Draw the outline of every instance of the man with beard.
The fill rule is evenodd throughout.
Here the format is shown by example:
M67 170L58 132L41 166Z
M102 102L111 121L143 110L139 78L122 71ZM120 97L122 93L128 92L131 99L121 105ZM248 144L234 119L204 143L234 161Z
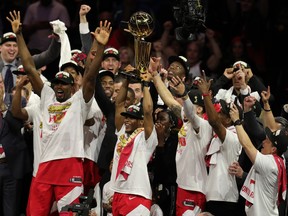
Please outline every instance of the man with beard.
M50 211L52 202L55 198L59 213L63 207L74 202L79 202L78 199L82 192L83 188L82 182L83 178L83 169L82 158L84 157L83 138L83 126L92 103L93 96L96 77L101 63L104 47L107 43L110 35L111 30L110 23L106 21L104 23L100 22L100 27L97 28L93 34L98 43L97 49L100 54L95 57L86 71L83 81L83 88L71 96L74 82L73 78L69 73L61 71L56 74L52 82L53 89L43 84L36 70L34 63L25 43L22 33L21 34L20 12L12 11L9 19L14 33L16 34L19 47L19 52L23 62L23 66L27 74L36 94L41 95L40 108L43 115L41 140L42 152L38 171L33 185L30 192L29 202L33 208L31 208L31 215L48 215Z

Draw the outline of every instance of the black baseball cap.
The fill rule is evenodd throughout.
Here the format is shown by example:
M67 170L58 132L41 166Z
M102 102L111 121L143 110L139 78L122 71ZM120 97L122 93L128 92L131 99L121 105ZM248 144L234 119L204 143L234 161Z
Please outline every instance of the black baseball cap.
M219 102L220 106L220 111L230 117L230 109L231 103L226 103L226 101L222 99L221 98ZM233 103L235 104L238 110L239 114L239 118L242 119L243 119L243 109L236 103L238 102Z
M112 71L106 70L100 70L99 73L98 78L100 79L105 76L110 76L114 81L114 73Z
M79 65L78 67L78 65L75 61L71 60L61 65L60 69L61 71L65 71L65 68L70 67L74 68L78 75L79 75L79 74L81 70Z
M17 70L12 71L12 73L18 76L19 75L27 75L27 74L24 70L24 69L23 65L19 65L17 69Z
M104 50L103 59L104 60L109 57L115 57L119 62L120 58L118 50L112 47L108 47L110 48L107 48Z
M169 65L173 63L173 62L177 62L182 63L180 64L184 67L185 71L185 77L188 78L189 72L189 66L187 60L184 56L170 56L168 59L168 61Z
M131 118L143 120L144 116L143 114L143 110L141 104L140 106L134 105L132 105L128 107L126 111L127 112L122 112L121 115L127 117L131 117Z
M188 95L192 103L198 105L202 107L204 107L204 101L201 93L200 90L196 89L191 89L188 93Z
M280 129L273 132L267 127L265 128L265 132L268 138L277 149L278 153L278 155L282 155L285 151L286 152L288 144L288 131L284 129Z
M74 80L73 76L69 73L64 71L62 71L58 72L55 76L55 78L51 80L52 85L53 84L59 82L64 82L64 83L73 85L74 84Z
M12 32L8 32L4 34L3 35L1 39L0 44L1 45L9 41L12 41L17 42L17 40L16 35Z

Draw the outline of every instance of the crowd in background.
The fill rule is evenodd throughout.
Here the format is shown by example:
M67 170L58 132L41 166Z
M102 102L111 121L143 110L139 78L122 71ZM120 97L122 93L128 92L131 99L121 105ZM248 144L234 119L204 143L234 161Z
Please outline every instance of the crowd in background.
M223 56L221 63L217 69L217 74L221 76L223 69L229 63L230 65L231 51L234 41L242 39L244 44L238 46L243 46L247 60L254 68L254 73L260 76L264 81L266 85L270 84L272 93L276 96L279 103L272 104L278 114L281 108L279 104L286 103L287 99L287 85L285 81L287 75L285 64L287 57L286 51L288 46L286 38L288 33L287 29L288 23L287 13L288 7L287 2L283 0L275 1L264 0L248 1L228 1L222 0L220 1L207 1L207 11L206 26L214 31L217 40L220 46ZM146 40L151 41L155 41L160 38L164 30L164 22L171 20L174 26L169 30L169 34L173 39L174 29L182 24L176 23L173 13L173 7L176 1L166 1L162 0L156 1L142 0L132 1L134 0L109 1L75 0L71 1L61 0L57 1L64 5L69 23L66 24L68 28L67 33L70 39L72 49L79 49L81 46L78 27L79 21L78 10L81 4L86 4L91 6L91 11L87 16L91 30L97 26L99 20L107 18L112 21L114 30L118 29L122 32L113 43L116 49L122 46L128 46L133 47L133 38L127 34L123 37L121 21L128 21L133 12L142 10L151 14L154 18L156 27L152 36ZM10 10L16 9L21 11L24 16L29 4L36 1L30 1L1 1L0 6L1 13L0 24L0 33L4 33L10 31L10 27L5 20L5 18ZM177 54L185 54L186 46L186 42L179 47L179 42L173 41L169 45L178 45ZM38 19L38 23L35 21L31 21L30 26L33 30L40 22ZM38 18L45 23L47 17L41 17L41 13ZM24 35L28 39L33 31L29 31ZM47 25L42 25L41 29L47 28ZM50 71L46 76L52 76ZM207 57L203 54L203 58Z

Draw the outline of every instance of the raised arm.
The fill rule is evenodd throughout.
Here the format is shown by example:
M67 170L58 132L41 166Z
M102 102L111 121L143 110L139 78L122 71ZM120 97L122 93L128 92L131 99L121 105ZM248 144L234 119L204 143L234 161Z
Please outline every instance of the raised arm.
M198 133L199 132L200 122L200 117L196 114L196 110L195 106L190 99L187 92L185 88L185 85L181 79L177 76L178 77L172 77L172 79L170 85L170 86L179 97L182 97L184 110L185 115L192 125L194 130Z
M118 94L115 101L115 124L117 131L121 131L120 130L124 122L124 116L121 115L121 112L125 112L125 102L127 94L129 82L128 83L128 79L124 79L122 85Z
M150 93L149 88L149 84L148 84L151 80L151 74L144 74L144 76L142 76L143 84L143 95L144 93L143 100L143 107L144 121L144 125L145 139L147 140L150 136L153 130L154 125L153 118L153 114L152 116L153 110L153 102Z
M43 83L37 71L32 57L27 47L23 37L21 29L21 25L22 25L20 21L21 17L20 16L20 11L16 12L14 9L14 11L9 13L11 18L7 17L6 16L7 19L11 24L14 33L16 34L17 38L17 42L19 50L19 52L25 72L26 72L32 85L33 89L36 94L40 96L41 95L41 91L43 87Z
M57 41L58 37L59 36L54 36L56 37L53 37L51 42L47 50L44 51L39 54L35 55L32 56L33 60L34 60L36 69L38 69L42 67L51 63L52 62L59 56L61 47L61 43Z
M176 101L171 93L167 88L163 82L160 76L157 71L160 65L160 62L161 58L151 57L153 58L150 58L149 68L148 70L151 75L152 75L152 79L156 88L157 91L161 98L164 102L174 113L178 118L181 118L181 105Z
M263 104L263 109L261 113L261 117L263 121L263 124L264 128L267 127L274 131L278 130L278 127L276 122L272 111L269 103L270 95L270 88L268 85L267 91L262 91L261 95Z
M207 61L207 65L209 69L213 71L214 70L219 66L221 58L222 58L222 53L219 45L215 38L215 32L211 29L207 29L206 32L206 37L207 37L209 41L212 54L211 55L208 59Z
M86 54L88 54L90 49L92 45L92 40L91 35L89 29L89 24L86 17L87 13L91 10L91 7L87 5L84 4L80 6L79 15L80 22L79 27L80 37L82 46L81 50Z
M243 126L248 135L251 139L252 140L261 140L265 139L266 135L264 129L262 125L260 125L256 118L255 112L253 111L253 107L256 101L255 97L251 96L248 96L244 98L243 105L244 117L244 121Z
M16 90L14 95L13 96L12 100L11 111L13 116L19 119L26 120L24 121L28 120L28 114L26 110L27 109L22 108L21 103L21 93L22 89L29 81L28 77L26 76L22 76L20 82L16 84Z
M249 137L245 131L242 125L241 124L235 126L236 128L238 138L244 150L252 163L254 164L256 158L257 152L257 150L252 143ZM235 104L234 103L232 107L230 107L230 114L229 112L232 121L234 122L240 119L239 116L239 112Z
M105 20L105 22L100 21L100 27L96 28L95 32L91 34L95 37L95 39L97 42L97 54L89 66L85 67L85 71L83 79L83 97L86 103L90 101L90 100L93 96L95 87L96 79L97 75L98 75L101 64L102 59L105 45L107 44L112 28L107 20Z
M213 105L209 91L210 85L212 80L208 80L210 81L208 82L204 79L201 78L198 82L198 87L202 94L204 98L204 102L205 108L208 118L209 123L212 127L214 131L222 142L225 140L226 134L226 129L222 123L221 122L217 112L216 111Z

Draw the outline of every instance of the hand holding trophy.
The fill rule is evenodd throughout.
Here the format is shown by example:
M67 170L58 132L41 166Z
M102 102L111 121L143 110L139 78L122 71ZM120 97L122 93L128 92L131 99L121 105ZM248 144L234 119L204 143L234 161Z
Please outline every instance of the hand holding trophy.
M131 16L128 23L128 27L129 31L134 37L135 65L136 69L132 71L126 72L121 72L121 74L131 78L141 80L140 75L144 73L147 73L147 68L148 70L150 56L151 46L151 42L146 42L144 39L150 35L153 31L154 27L154 22L152 16L147 13L142 11L138 11Z

